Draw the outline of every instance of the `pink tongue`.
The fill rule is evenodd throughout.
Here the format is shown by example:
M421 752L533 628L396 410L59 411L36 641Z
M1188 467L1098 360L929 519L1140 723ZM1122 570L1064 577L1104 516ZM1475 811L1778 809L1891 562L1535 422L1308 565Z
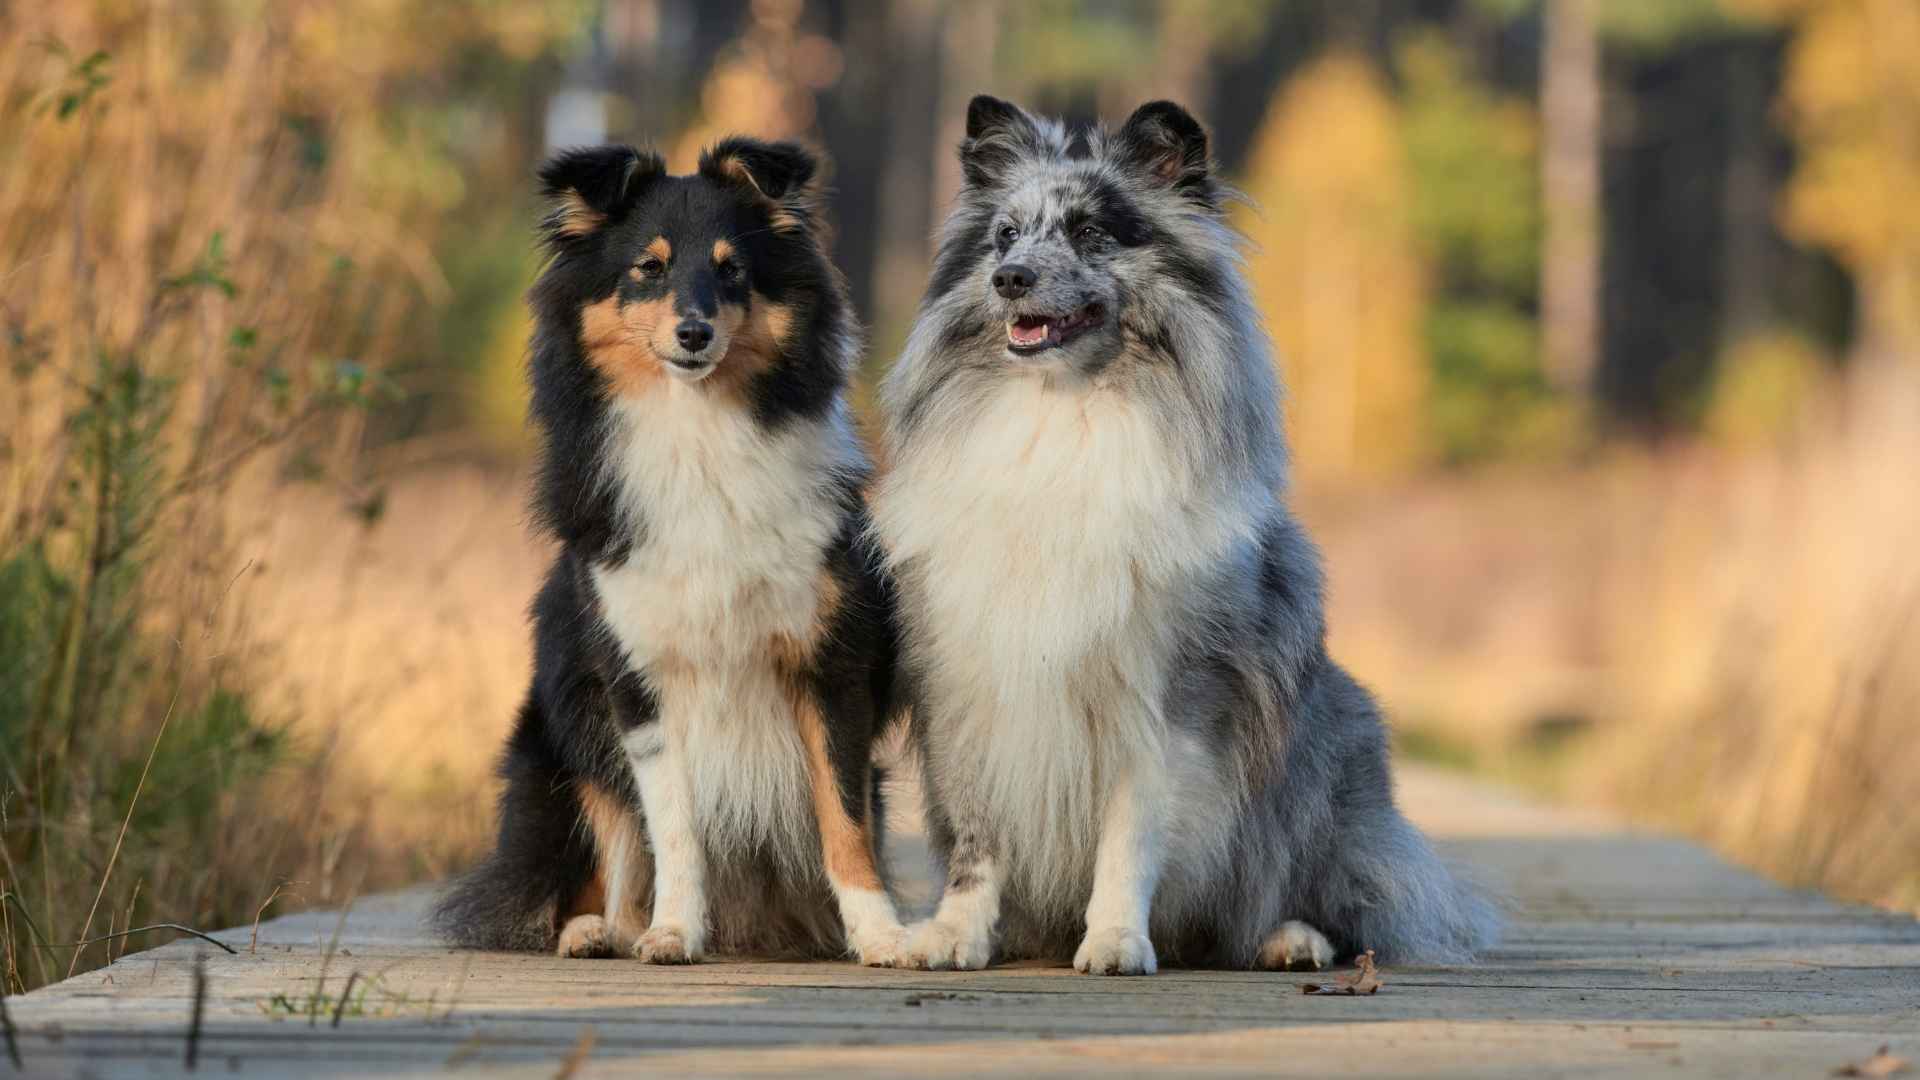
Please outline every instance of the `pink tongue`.
M1029 345L1038 344L1045 341L1048 335L1048 322L1042 319L1023 319L1016 320L1009 328L1009 340L1018 345Z

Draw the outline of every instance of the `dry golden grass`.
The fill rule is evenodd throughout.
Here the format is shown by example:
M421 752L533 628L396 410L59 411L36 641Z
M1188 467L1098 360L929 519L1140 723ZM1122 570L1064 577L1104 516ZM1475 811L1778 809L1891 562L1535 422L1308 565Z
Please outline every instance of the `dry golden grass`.
M1626 455L1570 472L1493 474L1343 499L1325 492L1307 502L1332 560L1336 649L1385 697L1411 742L1580 800L1606 803L1640 822L1685 830L1778 879L1907 910L1920 909L1920 813L1907 795L1920 764L1920 493L1911 472L1920 455L1920 382L1910 370L1873 373L1812 406L1799 433L1778 449L1734 454L1702 446Z
M360 809L367 829L360 854L377 880L438 875L478 854L492 837L492 766L529 678L531 651L526 613L549 553L523 526L523 481L514 474L476 467L442 467L399 482L392 488L389 511L373 526L357 524L330 506L294 499L259 517L237 546L264 563L244 599L262 641L271 642L264 694L272 713L291 717L301 743L323 749L332 769L330 799ZM338 883L316 883L312 900L338 899Z
M497 75L544 48L578 13L481 3L369 0L279 7L82 0L8 6L0 34L0 340L0 944L0 990L13 991L99 963L128 943L73 945L134 922L237 923L290 877L283 899L329 898L433 868L432 842L386 857L379 776L353 757L352 724L327 737L287 731L293 670L341 696L323 703L336 716L377 685L345 669L365 659L343 643L309 658L287 620L266 628L250 600L267 560L248 544L249 515L271 505L324 504L335 537L378 515L367 407L386 400L388 365L428 353L448 287L434 258L437 235L470 180L437 124L448 85L488 56ZM307 616L347 618L375 568L354 569Z

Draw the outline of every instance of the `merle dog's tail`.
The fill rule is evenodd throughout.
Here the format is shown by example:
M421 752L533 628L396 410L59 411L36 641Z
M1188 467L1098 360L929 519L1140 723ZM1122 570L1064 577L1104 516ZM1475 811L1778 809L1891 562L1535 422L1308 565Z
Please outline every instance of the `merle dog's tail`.
M1428 839L1395 810L1390 819L1381 820L1372 847L1345 852L1342 870L1365 883L1371 902L1354 905L1351 944L1357 951L1374 947L1383 963L1468 963L1498 940L1504 920L1499 904L1461 866L1451 865L1436 853Z
M1324 684L1329 695L1321 703L1359 728L1360 734L1332 792L1331 811L1338 830L1312 886L1339 952L1343 955L1373 949L1382 963L1465 963L1496 943L1504 922L1502 906L1464 867L1449 864L1395 803L1385 728L1370 695L1341 670Z
M555 947L562 908L587 887L595 873L591 841L580 824L580 810L572 786L538 741L537 705L527 702L500 765L505 784L499 803L499 836L494 850L481 862L449 885L438 899L431 916L432 927L443 940L462 948L515 951L548 951Z

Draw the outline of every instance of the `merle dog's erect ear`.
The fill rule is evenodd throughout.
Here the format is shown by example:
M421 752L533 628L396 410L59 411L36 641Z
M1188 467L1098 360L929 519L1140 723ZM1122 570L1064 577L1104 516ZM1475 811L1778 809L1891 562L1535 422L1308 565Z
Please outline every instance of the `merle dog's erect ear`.
M718 182L743 186L774 205L772 225L777 232L803 230L812 215L819 195L820 159L809 149L793 142L770 142L744 137L728 137L704 152L698 165L701 175Z
M1218 208L1218 193L1213 181L1207 134L1201 124L1181 106L1169 101L1159 100L1142 105L1129 118L1116 136L1115 143L1120 158L1143 172L1151 182L1168 187L1210 209Z
M626 214L649 181L666 173L662 157L623 145L565 149L553 157L539 170L544 194L553 204L542 226L550 238L559 241L592 235L609 221Z
M998 183L1021 157L1043 149L1043 140L1039 126L1033 117L1016 105L988 95L978 95L970 101L966 121L966 136L959 147L958 153L966 183L978 187L989 187Z

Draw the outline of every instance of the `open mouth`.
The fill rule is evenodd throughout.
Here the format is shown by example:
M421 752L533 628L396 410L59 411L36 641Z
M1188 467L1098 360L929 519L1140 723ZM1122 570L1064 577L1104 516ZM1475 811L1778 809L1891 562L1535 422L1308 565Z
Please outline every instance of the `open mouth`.
M1089 304L1065 316L1045 315L1023 315L1007 323L1008 349L1018 354L1028 355L1059 347L1101 324L1105 315L1099 304Z

